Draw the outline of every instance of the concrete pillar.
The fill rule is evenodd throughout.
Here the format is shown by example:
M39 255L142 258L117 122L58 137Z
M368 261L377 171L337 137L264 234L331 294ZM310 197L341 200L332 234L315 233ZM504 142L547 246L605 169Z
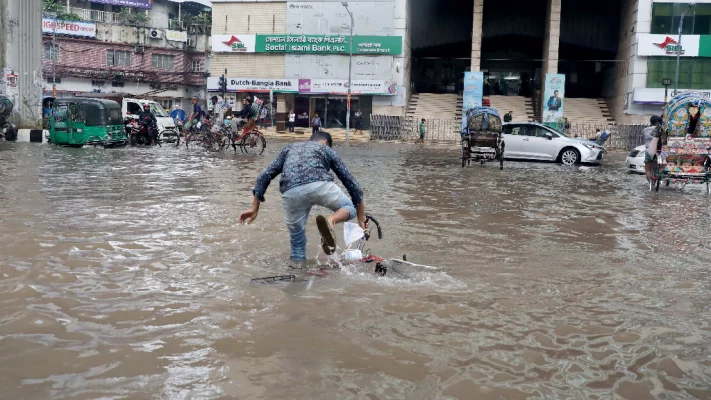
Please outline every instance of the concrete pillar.
M553 73L558 73L559 51L560 32L561 10L561 6L562 0L547 0L546 34L544 40L543 66L541 79L544 80L546 74Z
M41 105L42 93L42 34L40 26L42 13L42 0L0 0L0 70L3 74L0 78L0 92L11 98L14 104L14 109L11 119L19 128L34 129L41 129L42 123ZM8 75L16 79L7 79Z
M472 40L471 63L471 72L477 72L481 71L481 53L482 39L483 17L483 4L484 0L473 0L474 3L473 8L473 21Z

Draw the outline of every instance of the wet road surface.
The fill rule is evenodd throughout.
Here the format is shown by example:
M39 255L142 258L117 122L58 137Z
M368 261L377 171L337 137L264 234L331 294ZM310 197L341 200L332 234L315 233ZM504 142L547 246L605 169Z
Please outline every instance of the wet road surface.
M282 144L271 142L263 156L206 153L197 149L70 149L44 145L0 143L0 387L3 399L161 398L166 399L475 399L662 399L711 398L711 260L708 198L700 188L649 194L643 178L622 171L624 155L614 153L603 167L566 168L552 164L507 163L503 173L491 166L459 168L457 149L380 144L336 148L364 187L367 210L383 223L385 239L368 243L374 253L436 267L376 278L369 269L349 266L306 284L257 286L247 283L254 277L294 273L288 266L289 247L277 182L273 182L255 225L238 226L239 213L248 207L256 174L275 157ZM312 213L308 229L309 255L315 265L319 245Z

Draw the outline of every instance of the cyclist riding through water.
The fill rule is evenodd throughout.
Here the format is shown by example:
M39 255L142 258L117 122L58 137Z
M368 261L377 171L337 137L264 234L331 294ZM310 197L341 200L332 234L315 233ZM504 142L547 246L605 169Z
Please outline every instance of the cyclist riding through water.
M192 98L193 112L184 126L185 130L184 135L187 143L188 132L192 130L192 128L196 128L198 123L200 122L205 115L205 112L199 104L199 100L196 96Z
M234 124L235 130L236 132L239 126L243 126L242 134L234 138L233 141L237 141L245 135L255 129L256 125L256 114L253 108L253 100L250 95L242 99L243 108L236 116L239 120L239 124Z

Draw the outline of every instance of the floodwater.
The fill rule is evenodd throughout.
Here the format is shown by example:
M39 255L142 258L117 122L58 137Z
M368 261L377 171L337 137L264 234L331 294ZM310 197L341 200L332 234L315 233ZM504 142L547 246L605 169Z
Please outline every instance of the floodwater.
M603 167L566 168L552 164L507 163L503 172L493 166L460 168L457 148L380 144L336 148L364 186L367 209L383 224L385 239L368 242L373 253L429 266L378 278L371 267L348 266L304 283L265 286L249 285L250 278L287 274L310 275L288 268L289 247L277 182L272 183L257 221L251 226L238 225L239 213L248 207L256 174L275 157L282 144L272 142L263 156L216 154L182 148L69 149L45 145L0 143L0 390L2 399L469 399L711 399L711 258L710 199L699 187L689 187L684 194L668 188L657 194L648 192L643 178L622 172L624 155L614 153ZM312 215L308 229L310 265L317 264L318 238Z

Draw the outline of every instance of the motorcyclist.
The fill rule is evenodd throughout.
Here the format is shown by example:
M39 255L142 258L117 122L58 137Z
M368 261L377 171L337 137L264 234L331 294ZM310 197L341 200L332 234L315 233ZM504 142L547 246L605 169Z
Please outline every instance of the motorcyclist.
M139 114L138 119L139 126L142 124L146 124L147 129L150 140L152 145L155 145L157 137L158 131L157 124L157 120L155 116L150 110L150 104L146 102L143 106L143 111Z

